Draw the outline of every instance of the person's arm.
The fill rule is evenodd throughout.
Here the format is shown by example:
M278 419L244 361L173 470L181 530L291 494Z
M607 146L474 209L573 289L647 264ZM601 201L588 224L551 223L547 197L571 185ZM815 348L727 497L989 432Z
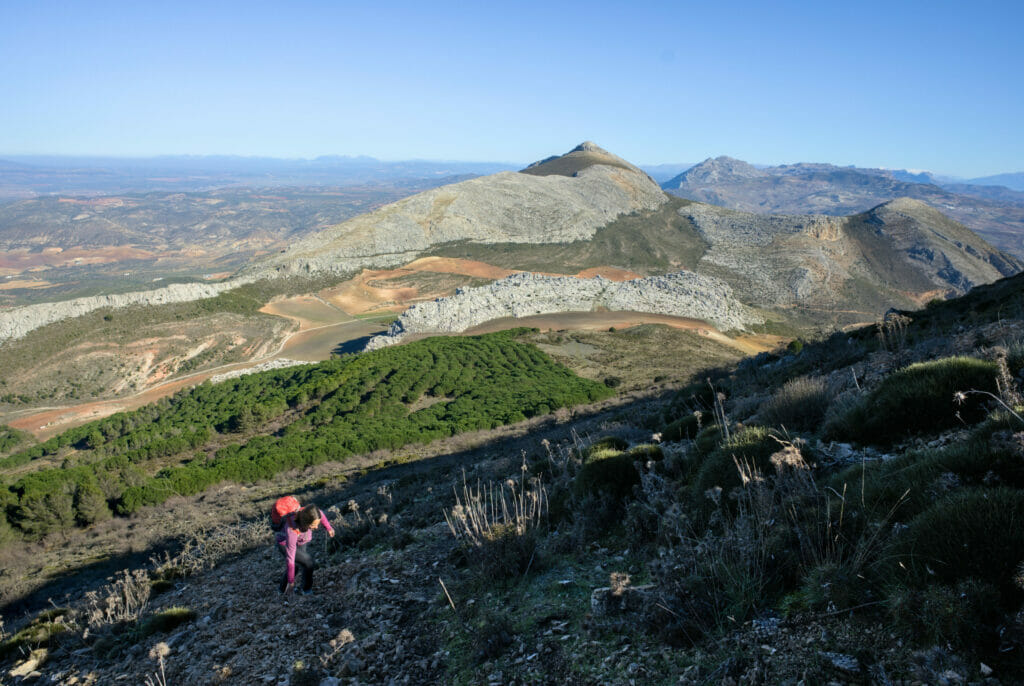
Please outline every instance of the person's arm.
M320 516L321 524L325 527L330 537L334 538L335 532L324 512L321 509Z

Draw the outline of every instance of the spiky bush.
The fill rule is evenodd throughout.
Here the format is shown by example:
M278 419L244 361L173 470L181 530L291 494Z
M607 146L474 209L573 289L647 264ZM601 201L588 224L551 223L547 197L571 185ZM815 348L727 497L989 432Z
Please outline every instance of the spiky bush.
M197 615L194 609L180 606L173 606L152 614L140 622L137 627L140 637L146 637L159 632L166 633L187 622L194 620Z
M719 445L702 463L694 483L695 496L699 501L708 489L719 486L725 494L743 482L737 465L751 465L761 474L775 471L769 461L770 456L780 450L781 444L776 434L769 428L758 426L744 428Z
M997 367L995 363L967 357L953 357L934 361L914 364L890 375L861 402L850 408L847 416L829 423L826 434L831 438L875 444L887 444L914 434L932 433L983 420L986 414L982 397L971 395L958 405L954 400L957 393L973 390L996 393Z
M702 416L700 412L693 412L685 415L669 423L661 430L662 440L672 442L690 439L694 439L700 430Z
M938 499L960 488L1004 485L1024 489L1024 454L1001 432L990 436L978 435L942 448L930 448L906 452L893 460L853 466L833 477L830 483L837 491L848 487L851 502L860 503L871 519L877 520L885 516L899 503L895 516L905 521L927 509Z
M775 394L760 407L759 412L762 421L770 425L798 431L811 431L819 428L823 420L831 398L826 381L819 377L800 377L786 382Z
M640 483L640 476L634 465L638 458L631 453L609 448L588 451L588 457L581 467L576 477L573 488L574 494L580 498L588 496L603 496L617 503L623 501L632 493L633 487Z
M1024 492L1004 487L990 489L973 488L954 493L942 499L910 522L908 529L897 541L894 553L900 570L893 572L912 586L922 587L935 582L954 584L970 577L993 584L1008 599L1020 597L1021 592L1014 582L1015 573L1024 553Z
M694 446L699 453L705 455L710 453L717 447L724 437L724 432L722 427L718 422L710 425L706 426L697 433L694 439Z

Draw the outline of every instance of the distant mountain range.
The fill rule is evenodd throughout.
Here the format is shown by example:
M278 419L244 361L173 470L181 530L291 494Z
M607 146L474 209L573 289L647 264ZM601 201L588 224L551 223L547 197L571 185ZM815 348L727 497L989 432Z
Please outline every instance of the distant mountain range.
M768 213L845 215L862 212L895 198L906 197L918 199L969 227L997 247L1018 256L1024 256L1024 193L1002 187L959 183L939 185L920 181L935 178L925 174L806 163L760 168L729 156L706 160L662 184L665 190L677 196L750 212Z
M242 270L247 277L269 278L284 274L345 273L400 264L425 255L470 257L512 270L572 272L608 264L648 275L682 268L723 279L745 303L791 315L803 323L867 321L891 307L917 307L929 299L961 294L973 287L1020 271L1024 264L926 204L895 192L910 187L939 188L827 165L801 165L769 171L729 158L711 159L676 178L677 188L706 190L708 200L726 206L670 201L645 172L587 141L564 155L544 159L516 173L504 172L430 190L307 236L280 253L270 255ZM821 197L814 216L733 211L756 188L771 202L808 203L810 198ZM887 189L891 194L863 211L850 211ZM824 207L836 214L843 206L847 217L820 216ZM839 196L836 187L856 189Z
M466 177L492 173L516 167L508 163L412 160L400 161L383 161L370 157L323 156L310 160L231 156L165 156L146 158L71 157L57 156L7 156L0 160L0 202L52 194L103 195L155 191L195 192L234 186L265 187L326 185L333 186L404 183L411 179Z

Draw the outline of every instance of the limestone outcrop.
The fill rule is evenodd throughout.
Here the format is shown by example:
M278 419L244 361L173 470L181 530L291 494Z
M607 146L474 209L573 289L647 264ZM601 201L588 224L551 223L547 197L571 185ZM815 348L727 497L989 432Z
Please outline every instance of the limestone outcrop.
M613 311L638 311L706 320L721 330L740 330L764 320L734 299L730 286L716 279L685 271L615 283L601 277L585 279L524 273L515 274L483 287L460 289L452 296L414 305L393 323L387 333L369 340L366 349L376 349L400 342L410 334L437 333L457 333L494 319L576 311L593 311L601 308Z
M154 290L119 294L84 297L61 302L43 303L0 311L0 342L21 338L34 329L68 318L81 316L99 309L109 308L114 309L137 305L158 305L191 301L215 297L224 292L252 282L253 278L242 278L215 284L174 284Z

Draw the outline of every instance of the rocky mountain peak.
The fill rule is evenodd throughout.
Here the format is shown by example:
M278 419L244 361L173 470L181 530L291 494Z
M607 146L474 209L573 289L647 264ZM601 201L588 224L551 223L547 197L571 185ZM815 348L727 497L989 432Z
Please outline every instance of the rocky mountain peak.
M726 156L720 156L716 158L709 158L663 184L663 188L677 188L687 184L706 183L720 183L743 179L748 179L766 176L765 172L744 161Z
M553 175L574 176L588 167L595 165L603 165L622 168L641 173L639 169L625 160L608 152L591 141L585 141L563 155L549 157L534 163L521 170L521 173L544 176Z
M597 153L605 155L610 155L610 153L591 141L584 141L570 151L570 153L579 152L586 152Z

